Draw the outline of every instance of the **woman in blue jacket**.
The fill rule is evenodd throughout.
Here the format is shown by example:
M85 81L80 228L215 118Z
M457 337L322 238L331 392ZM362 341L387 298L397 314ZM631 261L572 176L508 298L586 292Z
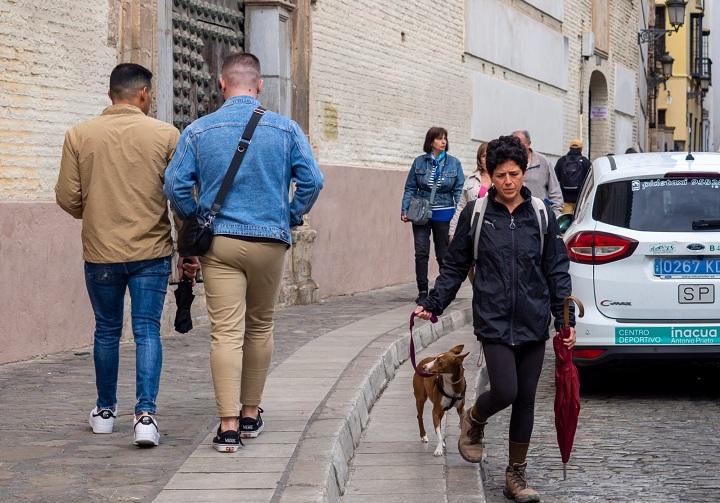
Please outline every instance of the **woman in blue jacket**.
M425 154L418 156L414 161L406 179L401 209L401 219L404 223L409 221L407 214L412 198L420 198L430 201L432 213L430 220L423 224L412 223L414 241L416 282L418 290L418 303L428 295L428 268L431 233L434 243L436 259L440 267L448 246L450 222L454 214L456 206L460 199L464 182L464 175L460 161L447 153L448 149L448 134L446 129L441 127L432 127L427 131L423 148ZM435 188L435 193L431 200L433 188Z

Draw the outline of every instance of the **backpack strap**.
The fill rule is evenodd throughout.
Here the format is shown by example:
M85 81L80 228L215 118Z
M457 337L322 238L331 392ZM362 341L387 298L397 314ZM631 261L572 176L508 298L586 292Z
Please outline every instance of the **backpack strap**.
M472 218L471 219L471 226L474 222L473 249L473 256L475 262L478 258L478 250L480 234L482 228L484 217L488 202L487 196L482 198L476 199Z
M478 258L478 253L479 239L488 202L488 197L475 200L475 205L471 222L474 222L473 247L473 257L476 262ZM542 255L544 248L545 238L548 231L548 221L547 208L543 200L533 196L531 199L532 205L536 215L540 231L540 250Z
M540 231L540 244L541 256L545 248L544 247L545 237L548 231L548 221L547 208L543 200L533 196L531 199L538 223Z

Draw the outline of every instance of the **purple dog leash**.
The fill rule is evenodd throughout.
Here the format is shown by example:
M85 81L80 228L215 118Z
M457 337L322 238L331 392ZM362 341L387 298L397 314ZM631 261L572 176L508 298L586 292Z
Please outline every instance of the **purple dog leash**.
M410 317L409 327L410 331L410 337L409 350L411 362L413 367L416 374L422 377L433 377L436 375L429 373L418 370L416 363L416 354L414 342L413 335L414 320L417 315L414 311ZM438 320L437 316L433 314L430 319L431 323L436 323Z

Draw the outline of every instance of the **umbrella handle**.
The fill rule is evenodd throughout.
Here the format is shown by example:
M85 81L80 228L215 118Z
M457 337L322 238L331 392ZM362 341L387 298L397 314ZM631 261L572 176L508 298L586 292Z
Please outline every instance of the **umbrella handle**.
M584 304L576 297L571 295L564 299L563 304L563 328L569 328L569 308L570 302L574 302L578 307L578 316L583 318L584 314Z

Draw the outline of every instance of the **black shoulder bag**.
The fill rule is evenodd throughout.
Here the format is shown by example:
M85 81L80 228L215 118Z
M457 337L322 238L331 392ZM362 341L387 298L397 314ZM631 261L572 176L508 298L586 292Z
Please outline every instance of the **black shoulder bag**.
M234 181L235 177L249 146L258 122L265 112L264 107L256 107L243 133L223 181L214 201L208 216L198 215L184 221L178 235L178 253L184 257L205 255L210 248L214 234L213 223Z

